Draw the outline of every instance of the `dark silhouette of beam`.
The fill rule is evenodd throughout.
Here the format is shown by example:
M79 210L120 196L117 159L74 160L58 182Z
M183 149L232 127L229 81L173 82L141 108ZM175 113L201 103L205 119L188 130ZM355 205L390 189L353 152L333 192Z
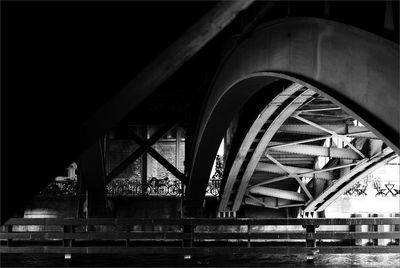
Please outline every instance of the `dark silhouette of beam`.
M167 160L151 147L148 142L146 142L139 137L139 136L134 133L132 133L132 139L137 143L155 159L169 171L183 183L186 184L186 178L184 174L182 173L174 166Z
M126 168L144 153L148 150L148 147L150 147L169 131L176 126L176 122L169 122L160 128L149 140L145 141L140 140L142 143L140 147L131 154L116 167L106 176L106 183L110 182L114 179Z
M128 83L115 95L89 118L83 125L74 132L72 139L65 140L60 149L70 148L73 150L72 155L78 155L82 149L76 146L77 142L82 147L87 147L104 133L114 126L142 102L185 63L227 26L237 15L241 11L247 8L254 0L246 0L244 1L223 1L218 4L191 27L179 38L173 43L152 62L148 65L132 80Z

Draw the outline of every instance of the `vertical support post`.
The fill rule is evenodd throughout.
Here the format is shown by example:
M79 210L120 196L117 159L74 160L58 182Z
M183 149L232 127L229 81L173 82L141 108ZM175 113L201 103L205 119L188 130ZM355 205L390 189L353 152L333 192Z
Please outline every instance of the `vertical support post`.
M390 230L390 225L378 225L377 227L377 231L380 232L389 232ZM389 244L390 243L390 239L385 238L383 239L378 239L378 246L385 246ZM391 215L385 214L378 214L378 217L388 217Z
M368 232L368 225L350 225L348 229L352 232ZM368 244L368 239L352 239L351 242L352 245L359 246L363 246ZM363 218L364 218L365 214L361 213L355 213L350 215L352 216L350 217Z
M142 156L142 166L141 170L142 180L141 178L142 193L145 194L147 189L147 179L148 175L147 170L148 166L147 164L148 156L147 152L144 152ZM145 140L149 139L148 138L148 130L147 126L144 126L142 132L142 138Z
M87 151L82 154L80 164L81 170L81 174L86 185L87 197L87 213L88 217L107 217L111 215L111 210L107 206L105 177L104 162L102 151L101 141L99 140L91 147Z
M316 226L314 225L307 225L305 226L306 230L306 248L309 249L309 252L307 252L307 263L313 263L314 261L314 257L315 251L312 250L316 247L316 241L314 237L314 235L316 231Z
M175 162L175 166L179 171L180 154L181 138L181 129L178 127L176 127L176 147Z
M193 238L194 226L192 225L185 225L184 224L183 229L184 234L189 234L190 236L190 238L189 239L185 238L183 241L183 247L193 247Z
M377 232L378 230L378 225L373 224L371 225L370 225L369 229L370 229L369 231L373 232ZM376 239L371 239L370 242L371 245L378 245L378 239L374 238ZM376 217L379 215L375 213L373 214L369 214L369 217Z
M105 173L108 174L111 172L110 161L110 132L107 132L104 139L105 139L104 154L105 169Z
M6 229L7 233L12 233L12 227L14 226L10 225L6 225ZM11 247L12 243L12 239L7 239L7 247Z
M71 225L64 225L63 228L63 230L65 234L70 233L74 233L75 231L75 226ZM68 239L63 239L63 246L66 247L72 247L73 243L73 239L72 239L66 238Z
M189 237L189 239L185 238L183 240L183 247L193 247L193 238L194 228L196 228L192 225L183 225L183 233L186 234L190 234ZM185 256L184 254L184 260L190 260L192 256L190 254L186 254Z
M129 234L131 230L131 226L129 225L130 224L126 225L126 232ZM126 240L126 247L129 247L130 240L128 237Z
M398 232L400 231L400 224L395 224L393 227L393 231ZM394 242L395 244L400 246L400 240L399 238L395 238L397 239L394 239ZM396 217L400 217L400 213L394 213L394 215L392 216Z
M87 213L87 211L86 213L87 208L84 208L85 204L86 196L86 185L84 181L84 179L82 175L82 166L80 161L78 161L77 175L78 193L78 206L76 212L76 218L85 218Z
M251 226L249 223L247 226L247 233L248 237L247 246L249 249L251 246L251 237L250 239Z

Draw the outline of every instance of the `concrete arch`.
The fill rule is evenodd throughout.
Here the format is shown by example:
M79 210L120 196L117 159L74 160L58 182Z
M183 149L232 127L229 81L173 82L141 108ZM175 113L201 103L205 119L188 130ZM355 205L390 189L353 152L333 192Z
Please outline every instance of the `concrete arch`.
M249 39L242 43L234 52L221 69L216 80L199 124L195 147L193 153L186 202L186 206L197 206L201 205L214 157L225 130L233 116L254 93L277 79L287 79L305 86L325 96L360 121L391 147L395 152L399 154L399 61L399 49L397 44L362 30L343 24L315 18L290 18L269 23L258 28Z

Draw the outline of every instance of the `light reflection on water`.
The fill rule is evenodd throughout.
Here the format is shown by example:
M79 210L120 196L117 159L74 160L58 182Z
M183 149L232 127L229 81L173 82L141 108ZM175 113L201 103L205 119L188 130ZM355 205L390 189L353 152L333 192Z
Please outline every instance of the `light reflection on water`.
M62 254L3 254L1 257L1 267L119 267L136 267L141 266L164 267L299 267L392 267L400 267L400 254L318 254L315 256L314 263L306 263L306 255L282 255L274 254L230 255L194 256L189 260L184 260L183 255L94 255L72 254L72 260L65 261Z
M316 255L315 264L319 264L327 266L338 267L348 266L355 267L353 266L360 267L400 267L400 254L359 254L355 255L351 254L325 254L317 256Z

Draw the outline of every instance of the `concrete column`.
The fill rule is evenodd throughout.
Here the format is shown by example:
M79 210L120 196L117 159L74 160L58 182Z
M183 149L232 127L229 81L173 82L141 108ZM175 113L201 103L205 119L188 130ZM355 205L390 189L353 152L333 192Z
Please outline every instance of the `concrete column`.
M105 174L103 157L101 145L101 141L98 141L91 147L81 155L80 162L81 175L86 187L86 217L107 217L111 216L111 212L107 206L106 193Z
M148 156L147 152L144 152L142 156L142 162L141 173L141 177L142 193L145 193L147 188L148 167L148 161L147 163ZM142 132L142 138L145 140L149 139L148 138L148 131L147 126L144 126Z

